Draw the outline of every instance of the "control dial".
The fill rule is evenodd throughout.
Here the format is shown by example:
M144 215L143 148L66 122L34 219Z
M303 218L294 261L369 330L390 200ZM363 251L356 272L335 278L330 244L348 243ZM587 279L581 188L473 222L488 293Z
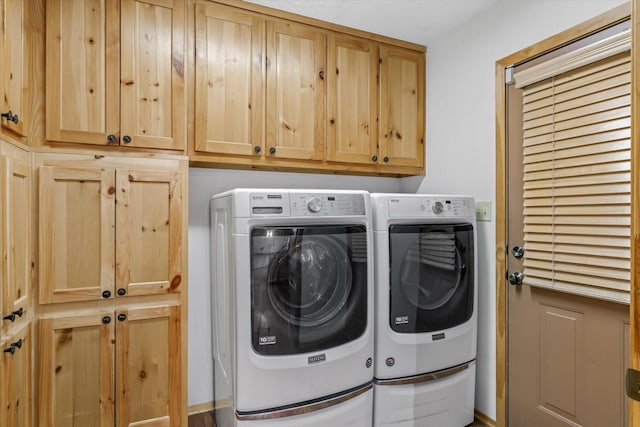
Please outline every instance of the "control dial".
M322 208L322 205L321 200L316 197L312 197L307 203L307 207L309 211L315 213L319 212Z
M437 201L432 205L432 209L435 214L440 214L444 211L444 207L442 202L438 201Z

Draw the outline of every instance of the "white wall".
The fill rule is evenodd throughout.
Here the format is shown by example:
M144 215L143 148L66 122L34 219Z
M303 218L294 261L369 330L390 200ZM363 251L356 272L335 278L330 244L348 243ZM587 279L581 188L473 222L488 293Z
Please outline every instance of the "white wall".
M365 177L269 172L241 171L191 168L189 176L189 252L188 343L188 404L194 405L213 401L213 361L211 347L210 270L209 229L209 201L212 195L229 189L242 187L263 188L297 188L360 189L372 192L398 192L400 183L398 179L390 178Z
M208 199L214 193L235 187L245 186L356 188L372 191L469 194L480 200L491 200L495 209L495 62L500 59L622 3L622 0L500 0L472 20L433 40L422 40L419 27L413 36L401 22L404 39L427 45L427 176L402 179L316 175L192 169L190 175L189 274L189 405L212 401L211 329L209 320ZM476 408L495 420L495 221L478 223L479 273L479 316ZM389 30L367 25L360 10L357 16L341 15L341 24L355 25L364 30L394 35ZM268 5L304 14L304 2L293 0L277 0ZM401 4L415 8L415 14L427 14L437 0L405 1ZM316 18L331 19L331 10L311 9Z

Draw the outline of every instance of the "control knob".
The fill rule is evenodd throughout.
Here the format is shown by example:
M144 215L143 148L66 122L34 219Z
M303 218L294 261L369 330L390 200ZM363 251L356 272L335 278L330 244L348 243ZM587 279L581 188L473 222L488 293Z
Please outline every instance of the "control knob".
M316 197L312 197L307 203L307 207L309 211L315 213L319 212L322 208L322 205L321 200Z
M444 206L442 202L438 201L437 201L432 205L432 209L435 214L441 214L444 210Z

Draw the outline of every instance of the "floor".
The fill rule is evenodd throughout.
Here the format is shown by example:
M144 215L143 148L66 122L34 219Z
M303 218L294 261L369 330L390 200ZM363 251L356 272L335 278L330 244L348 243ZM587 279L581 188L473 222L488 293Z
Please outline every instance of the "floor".
M215 423L212 412L204 412L206 413L197 414L189 416L189 420L188 427L215 427ZM479 421L477 421L466 427L486 427L486 425Z

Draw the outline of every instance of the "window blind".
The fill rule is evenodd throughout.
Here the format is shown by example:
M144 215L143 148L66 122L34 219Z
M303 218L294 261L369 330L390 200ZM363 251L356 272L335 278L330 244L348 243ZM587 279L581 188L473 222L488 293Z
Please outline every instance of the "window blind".
M523 182L524 216L524 284L628 303L630 284L630 125L630 51L621 52L618 46L611 56L597 57L595 61L527 85L523 87L524 178Z

